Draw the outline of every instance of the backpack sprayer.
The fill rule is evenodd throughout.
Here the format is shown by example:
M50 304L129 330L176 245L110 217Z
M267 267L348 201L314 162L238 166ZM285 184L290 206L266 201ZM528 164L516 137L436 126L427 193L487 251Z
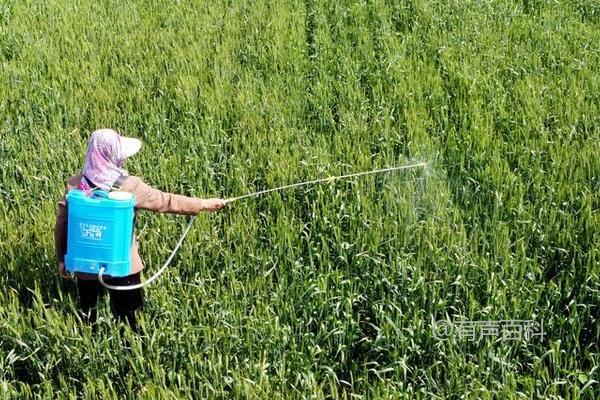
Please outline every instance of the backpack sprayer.
M67 252L65 258L65 264L67 272L79 272L91 274L96 274L100 271L105 270L110 271L111 276L126 276L130 274L131 266L131 246L133 237L135 197L129 192L95 190L88 194L82 190L70 190L66 197L68 205Z
M65 260L67 271L97 274L99 281L104 287L114 290L131 290L144 287L156 280L169 266L188 233L196 217L192 216L177 244L161 268L152 276L142 283L129 286L115 286L107 284L103 279L103 274L118 277L130 275L131 263L130 255L133 236L133 226L135 198L130 192L113 192L95 191L88 197L83 191L73 190L67 194L68 210L68 234L67 253ZM312 180L260 191L226 199L226 204L252 197L256 197L269 193L297 187L367 175L417 168L427 166L425 162L418 163Z

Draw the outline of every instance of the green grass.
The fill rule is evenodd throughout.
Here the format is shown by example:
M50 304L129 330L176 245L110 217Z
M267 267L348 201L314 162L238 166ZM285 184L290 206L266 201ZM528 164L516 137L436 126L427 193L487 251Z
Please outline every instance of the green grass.
M600 288L600 8L596 1L435 1L417 0L325 1L77 1L4 0L0 5L0 278L0 398L225 398L596 398L599 392ZM67 177L81 169L88 133L99 127L113 127L145 141L143 151L126 164L130 171L161 189L193 195L228 197L297 181L423 160L429 163L428 170L378 176L295 190L237 203L222 213L200 216L173 269L147 290L139 338L126 333L132 349L124 348L107 304L101 308L102 323L96 336L76 318L73 285L62 285L56 273L52 236L56 205ZM436 339L431 331L435 320L478 320L534 319L545 324L546 338L524 341ZM138 230L145 226L140 250L151 274L163 260L184 226L185 218L139 213Z

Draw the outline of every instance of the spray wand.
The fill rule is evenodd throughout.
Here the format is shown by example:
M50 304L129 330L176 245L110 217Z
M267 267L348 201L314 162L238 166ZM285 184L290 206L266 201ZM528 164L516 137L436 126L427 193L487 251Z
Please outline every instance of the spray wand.
M424 167L428 164L425 162L391 167L337 176L334 176L296 183L274 188L264 190L226 199L224 203L228 204L251 197L257 197L268 193L281 191L293 188L344 179L355 177L415 168L420 167ZM98 275L99 282L105 287L114 290L134 290L148 285L158 278L166 269L171 263L175 255L181 246L191 227L197 215L193 215L190 219L184 231L177 244L161 268L152 276L145 281L139 284L128 286L115 286L105 283L103 279L104 267L99 270Z

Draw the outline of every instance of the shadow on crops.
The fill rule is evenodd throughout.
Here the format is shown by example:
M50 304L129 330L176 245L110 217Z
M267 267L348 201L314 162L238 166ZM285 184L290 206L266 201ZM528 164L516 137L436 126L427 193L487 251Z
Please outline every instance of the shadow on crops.
M53 258L49 260L31 237L28 245L16 251L2 276L2 281L6 291L15 293L19 304L6 304L10 309L6 314L19 316L17 320L9 320L5 328L0 328L0 353L13 354L10 363L3 372L8 379L23 383L35 390L49 382L58 387L65 376L70 378L69 383L74 391L78 394L77 398L83 398L86 375L89 371L82 367L82 362L86 364L86 349L77 348L82 342L80 336L58 331L51 331L45 325L46 317L39 314L39 302L42 301L44 307L51 307L58 312L58 318L67 317L73 313L71 305L76 302L76 285L74 279L64 280L58 276L56 265ZM126 388L126 377L131 374L130 360L126 357L120 357L117 365L110 372L104 371L117 388ZM100 324L96 333L103 337L111 337L113 325ZM122 335L115 335L115 340L108 342L115 345L110 351L124 351L118 344L122 339ZM71 347L71 351L65 353L63 349Z
M76 299L76 288L74 279L64 280L58 276L56 264L53 258L50 261L44 256L43 251L36 246L36 241L32 240L31 245L22 247L14 253L14 258L7 264L10 266L3 275L5 284L8 288L16 293L21 306L26 309L32 309L35 297L40 298L44 304L56 303L53 299L62 299L63 304L70 298Z

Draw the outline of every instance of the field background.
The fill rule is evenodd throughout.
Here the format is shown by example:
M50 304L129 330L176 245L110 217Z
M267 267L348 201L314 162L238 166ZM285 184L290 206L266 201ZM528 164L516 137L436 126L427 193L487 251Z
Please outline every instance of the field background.
M353 1L60 1L2 0L0 12L0 398L34 398L437 398L597 398L599 392L600 218L600 7L596 1L463 1L389 0ZM76 319L73 283L62 284L56 273L52 234L56 205L68 176L81 170L88 133L99 127L112 127L144 141L143 151L125 166L160 189L199 196L231 196L302 180L424 160L428 169L322 185L237 203L224 212L199 217L172 270L147 290L139 338L124 330L131 348L126 349L106 303L102 305L100 329L96 336ZM485 338L472 342L453 336L443 342L432 335L434 321L530 319L543 323L547 337L512 342ZM140 213L137 226L148 275L163 261L187 222L183 217Z

